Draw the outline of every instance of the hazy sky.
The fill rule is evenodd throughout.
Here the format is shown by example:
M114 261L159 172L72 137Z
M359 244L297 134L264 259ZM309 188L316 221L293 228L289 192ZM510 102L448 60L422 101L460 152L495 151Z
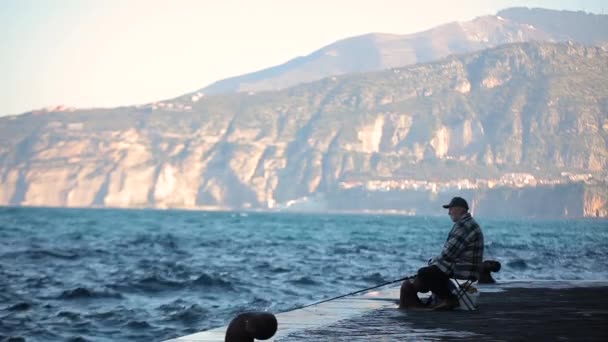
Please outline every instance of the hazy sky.
M371 32L396 33L412 33L451 21L468 20L480 15L493 14L501 9L514 6L539 7L604 13L608 6L603 0L500 1L494 0L451 1L361 0L123 0L0 0L0 115L20 113L34 109L61 104L78 107L132 105L166 99L199 89L217 80L277 65L297 56L306 55L339 39Z

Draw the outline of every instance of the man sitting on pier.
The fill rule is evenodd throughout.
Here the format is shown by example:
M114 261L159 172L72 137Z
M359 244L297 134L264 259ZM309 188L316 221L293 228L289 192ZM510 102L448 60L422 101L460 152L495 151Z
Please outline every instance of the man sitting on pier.
M457 296L450 291L450 278L465 279L479 279L479 270L483 259L484 241L483 235L480 227L468 211L469 207L465 199L455 196L444 208L448 209L448 214L454 223L440 255L429 261L429 266L421 268L412 282L407 280L402 283L399 308L415 308L426 307L416 293L432 291L442 302L432 307L433 310L450 310L457 307L459 303Z

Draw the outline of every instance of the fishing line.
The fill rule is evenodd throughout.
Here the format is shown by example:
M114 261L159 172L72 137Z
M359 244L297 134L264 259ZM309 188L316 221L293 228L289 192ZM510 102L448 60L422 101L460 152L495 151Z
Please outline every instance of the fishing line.
M388 285L406 280L415 278L415 276L408 276L403 278L394 280L378 285L368 288L360 290L346 294L331 298L323 300L310 304L305 305L294 309L288 311L290 311L297 310L316 305L330 301L353 295L357 294L371 290Z

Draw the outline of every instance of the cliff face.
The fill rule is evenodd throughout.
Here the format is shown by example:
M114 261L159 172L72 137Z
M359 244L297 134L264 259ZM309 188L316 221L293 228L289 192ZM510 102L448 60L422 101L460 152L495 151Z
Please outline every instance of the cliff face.
M590 217L608 217L608 184L604 183L598 186L588 187L584 194L584 211L583 216Z
M509 45L468 55L451 57L439 62L359 75L337 76L275 92L213 96L191 95L145 106L60 112L35 112L17 116L0 118L0 204L19 205L210 208L266 208L307 196L336 191L339 183L357 180L406 178L444 181L461 178L499 177L506 172L530 172L539 177L551 177L563 171L590 173L597 179L604 179L608 161L608 51L570 44L525 43ZM586 196L585 213L605 212L605 194Z

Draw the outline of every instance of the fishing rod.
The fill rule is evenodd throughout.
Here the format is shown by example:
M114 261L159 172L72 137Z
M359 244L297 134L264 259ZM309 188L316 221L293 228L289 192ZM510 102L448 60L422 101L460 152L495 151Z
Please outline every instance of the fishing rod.
M291 310L289 311L296 310L297 310L316 305L334 300L353 295L372 290L381 287L406 280L415 278L415 276L406 276L406 277L394 280L381 284L368 288L349 293L335 297L323 300L310 304L305 305Z

